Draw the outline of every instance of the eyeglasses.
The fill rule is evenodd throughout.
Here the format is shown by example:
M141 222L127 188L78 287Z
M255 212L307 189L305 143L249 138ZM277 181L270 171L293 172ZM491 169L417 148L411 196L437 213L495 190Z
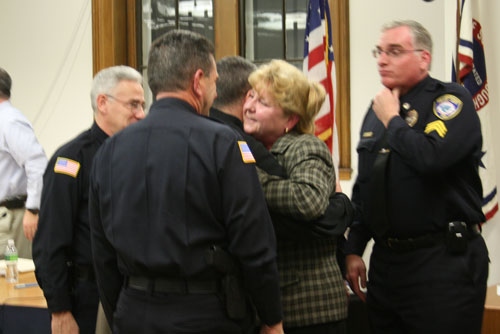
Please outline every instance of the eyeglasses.
M136 113L140 111L144 111L146 107L145 103L143 101L143 103L135 101L131 101L131 102L124 101L113 96L114 95L104 94L108 97L111 98L120 103L124 106L129 109L134 113Z
M382 53L384 53L389 57L394 58L398 58L407 53L414 52L418 52L425 51L422 49L407 50L398 48L392 48L388 50L385 51L379 48L372 49L372 53L374 58L378 58L380 57Z

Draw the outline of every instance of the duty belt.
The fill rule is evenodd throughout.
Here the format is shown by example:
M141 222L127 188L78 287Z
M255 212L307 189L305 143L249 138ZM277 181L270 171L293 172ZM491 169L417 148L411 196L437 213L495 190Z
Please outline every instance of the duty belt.
M436 233L428 234L413 238L394 238L390 237L382 239L376 239L376 241L382 243L383 246L391 249L397 251L404 252L418 249L431 247L440 244L445 243L447 237L448 231ZM479 225L477 224L467 225L467 229L464 237L469 240L481 234Z
M21 196L11 197L7 198L1 201L0 202L0 207L5 207L8 209L13 209L24 208L26 199L28 197L25 195L19 195Z
M200 280L176 278L157 278L153 279L145 277L132 276L127 279L125 286L129 288L152 293L167 293L190 294L209 294L221 292L219 281L214 279L210 280Z

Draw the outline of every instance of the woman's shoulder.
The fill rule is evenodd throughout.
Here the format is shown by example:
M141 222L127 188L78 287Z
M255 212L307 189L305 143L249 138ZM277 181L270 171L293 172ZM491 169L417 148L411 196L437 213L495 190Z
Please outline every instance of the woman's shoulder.
M314 135L310 134L296 134L295 139L290 142L290 148L293 148L295 150L305 151L324 152L329 152L327 145L320 139Z
M274 153L283 154L289 156L293 155L300 159L303 159L312 155L319 156L325 159L331 158L330 151L325 143L317 137L311 134L304 134L290 133L283 136L276 142L271 151Z

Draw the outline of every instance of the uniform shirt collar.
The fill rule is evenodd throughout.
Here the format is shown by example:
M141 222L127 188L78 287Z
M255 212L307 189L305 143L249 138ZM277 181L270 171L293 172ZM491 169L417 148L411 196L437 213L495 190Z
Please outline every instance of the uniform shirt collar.
M91 137L96 140L100 144L102 144L109 136L99 127L95 121L94 122L91 128Z
M210 111L210 116L223 122L227 124L231 124L241 129L243 129L243 124L241 120L234 116L223 112L215 108L211 108Z

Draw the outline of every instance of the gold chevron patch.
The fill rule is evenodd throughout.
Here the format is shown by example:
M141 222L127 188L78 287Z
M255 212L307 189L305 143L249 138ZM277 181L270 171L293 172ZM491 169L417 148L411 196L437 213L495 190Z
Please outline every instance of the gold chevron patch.
M447 129L443 121L439 120L437 120L427 124L425 129L425 133L428 134L432 132L432 131L436 131L438 135L442 138L444 138L447 132Z

